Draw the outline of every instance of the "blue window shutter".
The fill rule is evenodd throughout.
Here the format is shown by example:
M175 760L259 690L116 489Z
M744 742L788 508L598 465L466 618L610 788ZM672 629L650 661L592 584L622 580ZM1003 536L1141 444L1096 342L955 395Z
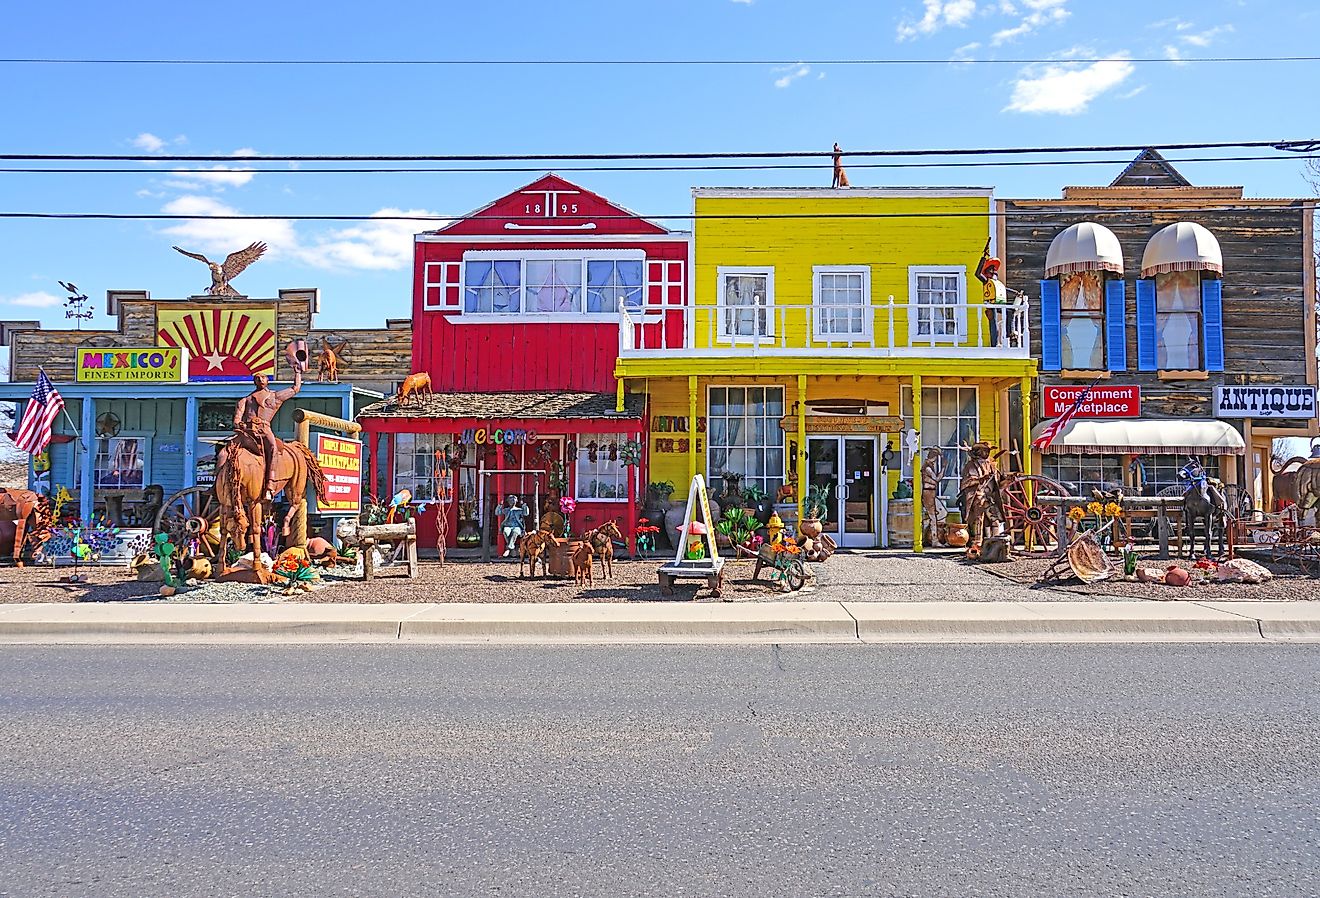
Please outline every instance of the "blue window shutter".
M1224 351L1222 297L1222 280L1213 278L1203 277L1201 284L1204 355L1205 371L1220 372L1224 371Z
M1136 285L1137 341L1138 371L1155 371L1159 368L1157 362L1156 305L1155 279L1137 279Z
M1107 370L1121 372L1127 370L1126 349L1125 281L1121 279L1111 279L1106 282L1105 303L1105 325Z
M1061 327L1061 306L1060 285L1056 279L1040 280L1041 315L1042 370L1059 371L1062 367Z

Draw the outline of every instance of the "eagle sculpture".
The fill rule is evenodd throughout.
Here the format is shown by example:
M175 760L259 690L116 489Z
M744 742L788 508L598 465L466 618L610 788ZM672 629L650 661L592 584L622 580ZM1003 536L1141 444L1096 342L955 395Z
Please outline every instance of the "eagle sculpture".
M182 254L205 263L211 270L212 283L206 292L210 295L225 296L237 296L241 295L229 285L229 281L243 271L266 252L267 246L264 242L254 242L245 248L229 254L222 265L212 261L203 255L187 251L177 246L171 247Z

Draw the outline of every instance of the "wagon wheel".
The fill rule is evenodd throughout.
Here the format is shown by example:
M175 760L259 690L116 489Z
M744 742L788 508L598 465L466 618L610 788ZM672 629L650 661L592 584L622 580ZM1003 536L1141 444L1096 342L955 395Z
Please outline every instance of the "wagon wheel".
M220 505L212 488L200 486L179 491L168 498L156 516L154 529L156 533L167 533L172 543L181 550L195 540L198 546L198 555L209 558L215 558L221 542Z
M803 588L806 580L806 573L804 564L800 559L794 558L788 565L784 572L785 580L790 590L796 592Z
M1012 532L1021 532L1024 544L1030 547L1052 547L1058 544L1057 515L1062 499L1071 497L1071 492L1061 483L1046 476L1013 474L1000 483L1007 528Z

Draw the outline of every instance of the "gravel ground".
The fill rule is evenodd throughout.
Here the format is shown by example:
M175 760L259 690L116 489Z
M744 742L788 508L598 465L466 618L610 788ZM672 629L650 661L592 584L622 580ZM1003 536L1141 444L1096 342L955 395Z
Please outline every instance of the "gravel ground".
M1275 579L1259 584L1211 583L1190 587L1178 587L1113 579L1092 584L1084 584L1077 580L1055 585L1047 590L1066 600L1075 600L1079 597L1122 599L1213 601L1283 601L1320 599L1320 579L1302 575L1291 565L1273 563L1267 559L1254 559L1276 574ZM1016 561L1005 564L983 566L983 570L1016 584L1033 586L1054 559L1050 558L1019 556ZM1193 562L1187 559L1160 560L1149 556L1141 559L1139 566L1165 568L1175 564L1184 568L1192 568Z

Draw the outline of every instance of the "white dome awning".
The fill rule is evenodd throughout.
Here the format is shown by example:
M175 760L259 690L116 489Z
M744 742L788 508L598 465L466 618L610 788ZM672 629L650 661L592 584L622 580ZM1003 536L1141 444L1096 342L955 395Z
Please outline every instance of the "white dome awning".
M1092 455L1132 454L1245 455L1245 445L1242 435L1229 424L1221 420L1135 419L1111 420L1074 420L1068 423L1045 452L1050 454L1069 453ZM1050 422L1045 420L1033 429L1034 440Z
M1077 272L1100 270L1122 275L1123 271L1123 259L1121 247L1117 238L1107 227L1091 222L1082 222L1068 227L1054 238L1047 252L1045 274L1046 278Z
M1162 228L1149 240L1142 258L1141 277L1148 278L1158 274L1178 271L1201 270L1223 274L1222 254L1217 239L1207 228L1192 222L1178 222Z

